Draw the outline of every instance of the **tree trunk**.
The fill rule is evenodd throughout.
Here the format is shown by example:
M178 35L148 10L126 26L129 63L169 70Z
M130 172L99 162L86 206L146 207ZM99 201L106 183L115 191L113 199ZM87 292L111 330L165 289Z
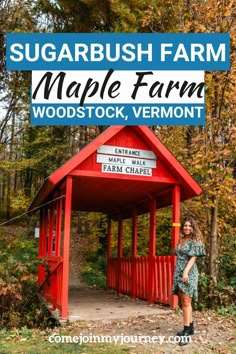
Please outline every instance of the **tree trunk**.
M13 172L10 170L7 174L7 190L6 215L6 220L10 220L11 216L11 197L12 187L14 183L13 177ZM13 111L12 117L11 136L11 138L9 148L9 161L12 161L13 159L13 154L15 139L14 140L15 128L15 114Z
M11 216L11 177L9 172L7 175L7 185L6 202L6 219L7 221L10 220Z
M217 200L215 204L211 209L211 215L210 236L210 250L209 269L210 281L209 298L209 302L210 308L214 308L216 304L215 303L216 297L214 289L217 284L217 275L218 271L217 266L217 259L218 251L217 247L218 233L217 227L218 207L218 202Z

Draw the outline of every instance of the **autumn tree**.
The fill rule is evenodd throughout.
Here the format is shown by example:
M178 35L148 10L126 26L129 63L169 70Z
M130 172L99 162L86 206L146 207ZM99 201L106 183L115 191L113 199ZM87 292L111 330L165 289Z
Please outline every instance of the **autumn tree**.
M235 96L236 92L235 59L235 40L236 36L235 21L235 5L233 1L218 1L196 2L192 1L187 17L182 14L180 18L185 20L179 22L179 30L186 32L228 32L231 36L231 70L226 72L209 72L205 73L206 89L206 125L202 127L186 127L182 129L174 127L160 129L160 134L165 142L169 145L189 171L194 175L203 188L203 193L199 199L186 203L201 223L209 250L209 272L211 280L210 287L210 302L212 307L217 294L215 290L219 279L219 261L226 250L225 243L227 239L227 234L234 236L236 223L235 206L235 176L236 142L236 111ZM181 145L183 149L181 154L180 149ZM235 248L235 237L233 243Z
M104 0L100 1L96 0L78 0L74 1L64 0L53 1L49 0L39 0L37 3L38 12L43 14L41 27L46 31L61 32L89 32L104 31L108 32L111 31L110 2L109 0Z
M31 2L27 1L16 1L7 0L0 3L0 27L1 31L0 72L1 77L0 98L0 125L1 159L0 163L1 169L1 196L0 201L6 209L6 218L9 219L11 214L12 195L16 194L17 186L16 180L20 165L18 162L19 156L20 138L24 125L28 111L29 99L28 91L30 83L30 76L28 72L9 72L6 70L5 55L5 36L7 32L34 31L35 27L35 20L33 19Z

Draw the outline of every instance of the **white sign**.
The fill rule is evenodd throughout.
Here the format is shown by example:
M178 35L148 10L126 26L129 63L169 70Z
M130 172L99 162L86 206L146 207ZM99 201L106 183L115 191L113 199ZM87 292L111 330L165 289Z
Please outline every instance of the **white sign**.
M123 147L113 146L107 145L103 145L98 148L97 153L96 162L102 164L102 172L107 173L111 173L133 175L148 176L152 176L152 168L156 168L156 156L153 152L149 150L145 150Z
M152 176L152 169L150 168L137 167L116 165L106 164L102 164L102 172L109 173L126 174L131 175L135 175Z
M135 149L131 148L114 146L107 145L103 145L99 147L97 151L98 153L115 155L128 156L138 158L155 159L156 161L156 156L152 151L148 150Z
M142 167L156 168L156 160L141 159L126 157L119 156L105 155L101 154L97 154L97 157L96 162L99 163L113 164L130 166L137 167L139 166Z
M37 226L35 229L35 238L39 238L39 229Z

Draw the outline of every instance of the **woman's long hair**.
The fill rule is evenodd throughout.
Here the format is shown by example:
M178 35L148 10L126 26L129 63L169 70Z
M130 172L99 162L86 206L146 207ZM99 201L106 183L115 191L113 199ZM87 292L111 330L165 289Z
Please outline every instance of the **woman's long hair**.
M180 232L181 234L181 238L185 237L183 230L184 224L187 222L189 222L193 230L192 234L190 236L192 240L195 240L201 243L203 243L203 237L201 232L196 222L193 217L189 216L185 218L184 218L181 224Z

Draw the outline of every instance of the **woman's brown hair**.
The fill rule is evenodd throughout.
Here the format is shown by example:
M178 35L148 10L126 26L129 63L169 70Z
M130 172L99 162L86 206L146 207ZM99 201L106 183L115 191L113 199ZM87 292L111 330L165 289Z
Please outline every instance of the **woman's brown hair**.
M185 223L188 222L189 222L193 230L191 237L193 241L194 240L195 240L201 243L203 243L203 237L201 232L197 224L197 223L193 217L189 216L185 218L184 218L181 224L180 233L181 231L181 237L184 237L183 228Z

